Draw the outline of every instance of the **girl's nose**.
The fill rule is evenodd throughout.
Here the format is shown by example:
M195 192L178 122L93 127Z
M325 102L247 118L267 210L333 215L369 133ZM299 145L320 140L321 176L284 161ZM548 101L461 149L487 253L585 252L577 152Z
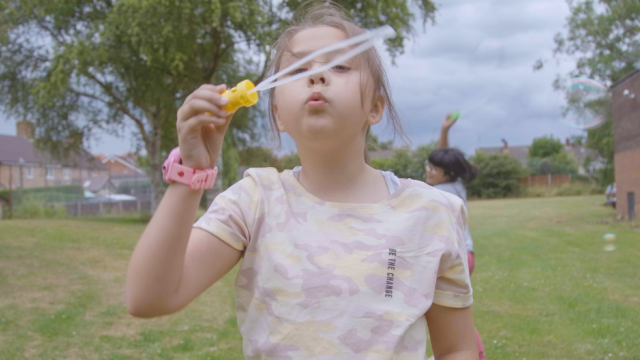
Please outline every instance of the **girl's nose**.
M326 73L325 72L321 72L321 73L314 74L310 76L309 75L308 82L309 86L318 85L326 85L328 82L328 78Z

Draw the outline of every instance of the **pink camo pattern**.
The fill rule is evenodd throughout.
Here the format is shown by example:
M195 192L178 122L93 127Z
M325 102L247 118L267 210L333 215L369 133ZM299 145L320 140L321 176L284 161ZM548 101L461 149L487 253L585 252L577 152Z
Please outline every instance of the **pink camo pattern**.
M433 303L450 307L468 307L473 303L464 237L467 214L461 199L417 181L408 180L389 198L379 204L345 204L324 202L305 191L289 170L279 174L275 169L250 169L245 174L245 178L218 196L207 212L193 226L207 230L244 254L235 283L238 325L243 338L243 348L246 359L384 359L421 360L425 358L427 339L425 314Z

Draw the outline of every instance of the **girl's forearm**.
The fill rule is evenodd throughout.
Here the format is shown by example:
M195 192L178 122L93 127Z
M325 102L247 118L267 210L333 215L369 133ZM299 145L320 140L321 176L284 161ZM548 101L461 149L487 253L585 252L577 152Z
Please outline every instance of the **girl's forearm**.
M125 301L130 312L147 313L151 314L160 312L153 309L160 309L167 304L179 285L183 272L185 255L189 238L203 190L193 190L188 186L180 184L173 184L168 187L156 211L139 240L135 248L127 271L125 291Z
M442 128L441 131L440 136L437 143L437 147L440 149L448 148L449 147L448 140L448 129Z
M435 360L478 360L479 356L477 351L462 351L458 352L452 353L438 357L435 358Z

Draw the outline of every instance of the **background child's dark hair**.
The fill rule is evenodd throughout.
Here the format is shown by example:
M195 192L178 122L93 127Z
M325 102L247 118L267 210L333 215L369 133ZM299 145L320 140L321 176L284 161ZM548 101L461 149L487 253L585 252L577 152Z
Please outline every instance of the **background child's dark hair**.
M450 182L455 182L459 178L468 183L474 180L478 172L477 167L469 163L462 152L456 149L447 148L445 149L438 149L434 151L429 155L428 162L433 165L442 169Z

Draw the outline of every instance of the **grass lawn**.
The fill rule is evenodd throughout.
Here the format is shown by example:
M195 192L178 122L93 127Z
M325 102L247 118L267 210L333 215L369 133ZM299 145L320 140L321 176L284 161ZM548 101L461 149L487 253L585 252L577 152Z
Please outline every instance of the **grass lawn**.
M474 313L477 327L484 340L489 359L569 360L580 359L640 359L640 233L628 224L615 222L613 210L601 206L602 196L480 201L470 203L470 228L476 244L476 269L472 278L475 291ZM123 306L123 284L128 258L145 224L133 219L17 220L0 222L0 359L242 359L241 339L236 329L233 300L234 271L207 291L184 311L161 319L141 320L130 317ZM603 252L601 236L610 231L618 236L616 252Z

